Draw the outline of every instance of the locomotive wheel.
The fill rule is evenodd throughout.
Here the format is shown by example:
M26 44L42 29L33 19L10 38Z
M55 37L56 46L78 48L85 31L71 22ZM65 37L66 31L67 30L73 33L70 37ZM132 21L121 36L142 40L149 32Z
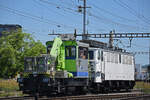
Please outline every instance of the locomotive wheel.
M118 87L117 92L120 92L120 89Z
M81 86L77 86L75 89L75 94L85 95L87 92L87 87Z
M109 93L109 88L108 87L104 87L103 93Z

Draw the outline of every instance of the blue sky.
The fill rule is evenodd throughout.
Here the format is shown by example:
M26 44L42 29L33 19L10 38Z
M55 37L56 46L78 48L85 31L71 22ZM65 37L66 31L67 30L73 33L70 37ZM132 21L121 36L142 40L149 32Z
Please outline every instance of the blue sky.
M48 34L53 32L58 33L73 33L75 28L76 28L78 33L82 33L82 14L78 12L77 13L78 9L77 7L83 4L82 0L27 0L1 0L0 3L0 24L18 24L22 26L24 32L31 33L37 41L38 40L39 40L44 44L46 41L51 40L55 37L53 36L48 36ZM89 33L108 33L112 30L115 29L116 32L150 32L150 14L149 12L150 8L149 3L150 5L150 0L87 0L87 5L91 7L87 9L87 29ZM144 51L148 52L150 43L150 39L133 39L132 42L131 48L127 48L128 45L129 47L129 39L120 39L119 42L115 41L115 45L118 45L128 51L134 52L139 51ZM145 55L140 54L142 55L136 55L136 63L145 64L149 64L148 55L144 54ZM105 39L98 39L98 40L106 42L109 40Z

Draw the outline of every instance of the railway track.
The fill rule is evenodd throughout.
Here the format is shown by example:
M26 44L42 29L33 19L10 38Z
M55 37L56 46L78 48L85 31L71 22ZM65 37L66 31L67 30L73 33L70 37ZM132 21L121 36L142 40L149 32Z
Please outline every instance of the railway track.
M39 100L112 100L115 99L115 100L119 99L117 100L122 99L128 98L131 97L129 98L134 97L139 97L145 95L143 94L142 94L138 92L139 93L118 93L104 94L91 95L87 95L73 96L59 97L48 98L46 99L47 98L43 99L45 98L41 99Z
M41 97L35 100L141 100L139 99L144 98L143 100L149 100L150 96L150 94L148 95L138 92L133 92L135 93L130 92L132 93L119 93L103 94L96 94L98 95L94 94L96 95L91 94L85 95L71 96L55 97L48 97L50 98L46 97ZM33 97L29 96L26 96L22 97L14 97L0 98L0 100L34 100L36 99ZM149 99L144 99L147 98Z
M8 97L0 98L0 100L34 100L34 97L28 96L23 96L21 97Z

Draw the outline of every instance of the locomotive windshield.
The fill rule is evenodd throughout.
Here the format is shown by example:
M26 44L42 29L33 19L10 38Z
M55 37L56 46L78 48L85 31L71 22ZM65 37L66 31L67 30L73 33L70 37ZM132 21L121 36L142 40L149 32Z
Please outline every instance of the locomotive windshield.
M27 71L34 71L35 69L35 62L34 57L26 57L24 60L24 70Z
M47 69L47 62L46 57L26 57L24 63L24 67L25 69L24 70L28 72L28 71L31 72L35 71L40 72L46 71Z
M46 71L47 67L46 66L46 58L44 57L37 57L36 62L37 60L37 71Z

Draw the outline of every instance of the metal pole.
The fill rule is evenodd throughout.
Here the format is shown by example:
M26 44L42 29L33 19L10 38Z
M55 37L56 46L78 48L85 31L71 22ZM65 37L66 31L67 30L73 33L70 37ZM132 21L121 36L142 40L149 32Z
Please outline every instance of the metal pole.
M83 10L84 8L83 12L84 10L83 15L83 40L87 39L86 32L86 0L84 0L84 3Z
M113 35L115 32L115 30L111 31L110 30L110 34L109 37L110 35L109 40L109 48L113 48Z
M150 39L149 41L149 65L150 63Z

